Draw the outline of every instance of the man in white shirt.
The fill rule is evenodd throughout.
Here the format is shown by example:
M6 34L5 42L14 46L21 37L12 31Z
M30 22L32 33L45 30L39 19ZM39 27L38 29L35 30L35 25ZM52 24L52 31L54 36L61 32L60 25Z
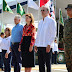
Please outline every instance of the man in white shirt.
M40 22L38 26L37 37L36 36L35 48L34 49L36 53L38 49L38 56L39 70L41 72L45 72L45 62L47 67L47 72L51 72L51 45L54 40L56 36L56 21L49 16L50 9L49 6L42 6L41 9L41 13L43 18Z
M3 31L0 35L0 67L3 71L3 62L2 55L1 44L3 37L4 39L4 35Z

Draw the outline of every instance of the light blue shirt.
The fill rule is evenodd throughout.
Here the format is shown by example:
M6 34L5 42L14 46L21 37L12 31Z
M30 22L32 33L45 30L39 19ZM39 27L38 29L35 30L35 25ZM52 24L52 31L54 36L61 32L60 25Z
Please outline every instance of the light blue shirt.
M22 37L23 31L23 26L19 24L17 24L17 25L13 27L11 35L11 42L20 42Z

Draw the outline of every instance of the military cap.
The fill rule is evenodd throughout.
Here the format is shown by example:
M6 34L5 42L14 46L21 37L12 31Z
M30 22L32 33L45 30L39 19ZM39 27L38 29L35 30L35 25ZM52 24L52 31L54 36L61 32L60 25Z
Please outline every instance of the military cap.
M71 9L72 8L72 4L68 4L66 8L64 9L69 9L67 8Z

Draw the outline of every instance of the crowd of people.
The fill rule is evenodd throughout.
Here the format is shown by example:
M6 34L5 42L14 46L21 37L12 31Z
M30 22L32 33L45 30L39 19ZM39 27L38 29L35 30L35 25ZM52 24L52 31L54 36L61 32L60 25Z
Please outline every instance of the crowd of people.
M25 19L26 23L24 27L20 24L21 20L21 16L20 15L16 15L14 18L14 21L15 25L12 30L11 32L11 29L7 27L5 30L5 33L1 33L0 40L0 58L1 56L3 60L1 60L1 64L0 64L3 70L3 63L4 65L4 72L11 72L11 61L12 59L12 63L14 67L14 72L21 72L21 67L25 67L25 72L31 72L32 67L35 67L35 52L38 53L38 58L39 68L39 72L45 72L45 65L46 63L47 71L47 72L51 72L51 57L52 51L54 56L54 57L52 61L52 62L56 64L57 62L56 58L57 58L58 47L57 40L56 38L55 40L57 28L56 27L56 21L52 18L49 16L50 8L47 6L42 6L41 9L41 14L43 18L40 22L39 21L38 27L36 39L35 40L36 29L34 23L34 18L32 14L30 13L29 13L25 15ZM66 9L70 18L71 18L71 16L69 14L71 8L72 11L72 6L70 5L68 5L68 7ZM68 61L66 60L67 68L69 71L67 72L71 72L72 69L72 65L70 68L69 65L70 67L69 63L67 63ZM67 51L65 47L66 57L68 57L67 55L68 49ZM65 28L65 35L66 33L66 26ZM65 45L67 45L67 43L66 43L67 41L65 41ZM64 38L67 39L67 38L68 37ZM71 50L70 48L69 51ZM68 19L70 20L72 19ZM72 28L72 25L71 26ZM70 29L69 30L70 32ZM53 49L54 48L56 49ZM72 59L72 56L71 57Z

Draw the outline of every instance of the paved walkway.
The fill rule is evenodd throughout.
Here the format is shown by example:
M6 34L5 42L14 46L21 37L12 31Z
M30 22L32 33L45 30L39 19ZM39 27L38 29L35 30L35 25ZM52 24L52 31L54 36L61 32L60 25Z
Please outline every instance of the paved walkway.
M65 64L57 64L55 65L56 64L52 65L52 72L67 72ZM37 64L33 69L32 67L32 72L39 72L39 66ZM21 72L24 72L25 69L23 68L22 67ZM12 67L11 72L14 72ZM4 72L5 71L0 71L0 72Z

